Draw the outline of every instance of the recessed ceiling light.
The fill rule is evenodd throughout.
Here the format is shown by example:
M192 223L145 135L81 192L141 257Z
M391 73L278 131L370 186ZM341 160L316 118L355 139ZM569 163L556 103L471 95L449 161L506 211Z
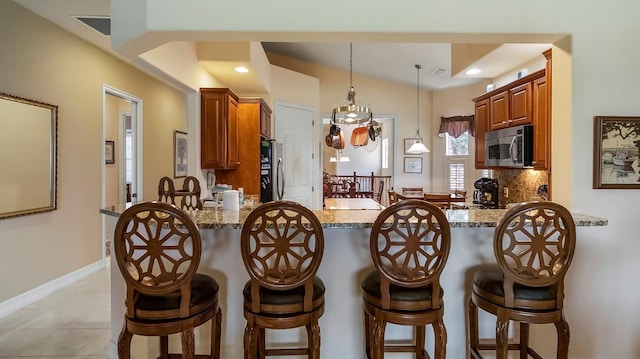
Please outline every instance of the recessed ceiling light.
M477 74L481 72L481 70L477 68L472 68L468 70L465 73L468 75L473 75Z
M233 69L237 72L242 73L248 73L249 71L246 67L240 66Z

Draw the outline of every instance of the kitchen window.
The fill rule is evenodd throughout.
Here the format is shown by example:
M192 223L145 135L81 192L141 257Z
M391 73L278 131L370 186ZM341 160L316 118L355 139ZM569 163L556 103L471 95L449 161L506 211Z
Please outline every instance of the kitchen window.
M448 133L444 133L445 138L446 142L446 156L465 156L469 155L469 135L468 131L466 131L457 138L455 138Z

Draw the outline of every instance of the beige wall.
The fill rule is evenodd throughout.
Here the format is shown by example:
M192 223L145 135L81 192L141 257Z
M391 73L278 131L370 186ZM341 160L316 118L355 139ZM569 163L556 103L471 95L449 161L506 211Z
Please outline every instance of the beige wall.
M357 100L370 104L374 114L395 115L397 119L397 128L395 149L398 163L396 173L396 187L404 187L422 186L428 189L431 185L431 158L428 154L423 156L423 174L403 174L403 138L409 138L414 136L416 131L416 114L417 108L415 87L406 86L353 73L353 85L357 93ZM321 114L330 113L332 108L337 104L345 100L349 86L349 72L297 60L269 53L269 60L275 65L318 78L320 82L320 99L319 110ZM420 134L424 137L427 147L432 148L431 115L433 106L431 93L427 91L420 91L420 103L421 109Z
M10 219L0 220L0 302L18 295L61 276L100 260L102 256L101 217L98 210L102 205L102 153L104 145L102 122L102 86L107 84L144 100L144 160L145 198L153 198L157 181L160 176L172 173L173 129L186 130L186 99L184 94L166 86L126 64L10 1L1 1L0 6L0 33L7 34L0 38L0 91L52 104L59 106L58 141L58 211Z

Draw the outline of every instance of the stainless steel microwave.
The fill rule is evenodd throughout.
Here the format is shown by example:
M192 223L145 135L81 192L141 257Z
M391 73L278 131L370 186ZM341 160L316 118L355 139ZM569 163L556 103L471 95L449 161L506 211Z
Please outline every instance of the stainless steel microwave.
M533 125L521 125L487 132L485 135L485 165L489 167L501 167L522 168L533 167Z

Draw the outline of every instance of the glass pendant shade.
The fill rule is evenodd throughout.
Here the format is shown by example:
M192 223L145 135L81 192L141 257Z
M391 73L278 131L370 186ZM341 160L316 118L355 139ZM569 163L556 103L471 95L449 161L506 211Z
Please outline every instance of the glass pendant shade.
M353 86L352 79L352 43L350 43L350 88L347 94L346 100L339 104L335 105L332 111L332 122L338 124L358 124L363 123L372 119L372 112L369 105L356 100L356 92Z
M416 116L417 122L417 127L416 134L414 138L415 142L407 151L407 153L414 154L422 154L430 151L424 144L423 138L419 135L420 127L420 111L419 100L420 96L419 94L420 88L419 83L419 73L422 66L416 63L415 67L417 70L417 118Z
M350 162L350 160L348 156L344 156L342 155L342 151L338 150L337 150L335 156L331 156L329 162Z

